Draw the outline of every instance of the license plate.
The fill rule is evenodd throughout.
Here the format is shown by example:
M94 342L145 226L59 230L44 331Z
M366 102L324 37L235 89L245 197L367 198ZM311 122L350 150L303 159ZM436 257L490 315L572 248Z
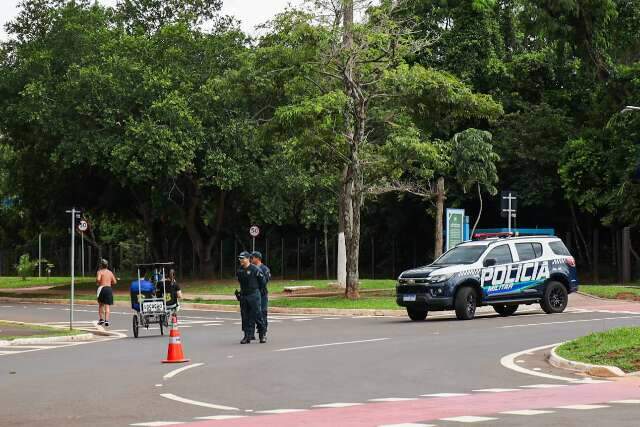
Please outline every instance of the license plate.
M163 302L145 302L147 303L143 303L143 312L148 313L162 312L164 310L164 306Z
M414 294L410 294L412 295L404 295L403 297L403 301L413 302L416 301L416 295Z

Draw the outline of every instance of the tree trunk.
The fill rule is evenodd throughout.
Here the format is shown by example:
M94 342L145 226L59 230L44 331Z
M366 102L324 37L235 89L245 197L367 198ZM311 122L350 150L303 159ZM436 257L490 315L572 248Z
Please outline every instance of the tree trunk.
M483 208L483 201L481 193L481 187L479 182L478 181L477 186L479 199L480 203L479 212L469 237L473 238L473 233L474 234L482 214Z
M434 259L442 255L443 249L444 208L445 196L444 177L439 177L436 184L435 198L436 200L436 209L435 232L435 236Z

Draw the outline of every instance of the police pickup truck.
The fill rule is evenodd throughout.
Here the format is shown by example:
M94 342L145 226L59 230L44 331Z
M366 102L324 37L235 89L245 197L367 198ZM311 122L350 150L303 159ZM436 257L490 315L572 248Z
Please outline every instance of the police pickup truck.
M409 318L415 321L424 320L429 311L455 310L457 318L461 320L473 319L477 306L491 305L500 316L509 316L516 312L519 305L538 303L547 314L563 312L567 305L569 293L577 291L578 287L575 261L562 241L555 236L541 237L527 237L488 238L461 243L448 251L429 265L403 272L398 279L396 298L397 304L406 308Z

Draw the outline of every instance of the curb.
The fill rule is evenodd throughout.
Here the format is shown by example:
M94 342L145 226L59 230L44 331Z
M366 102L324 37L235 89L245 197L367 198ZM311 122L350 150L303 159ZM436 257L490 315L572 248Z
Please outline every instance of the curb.
M621 299L615 298L606 298L597 296L579 291L575 292L585 297L586 297L598 300L611 302L630 303L638 303L638 301Z
M66 336L47 337L37 338L21 338L13 340L8 341L0 340L0 346L27 345L49 344L61 342L81 342L92 341L94 338L94 334L90 333L85 333L87 334L82 334Z
M585 373L591 376L604 377L623 377L628 376L620 368L613 366L601 365L597 365L573 361L563 358L556 353L556 349L563 344L559 344L551 349L548 360L551 365L558 368L570 370Z
M345 316L380 317L406 317L406 310L352 309L310 308L300 308L276 307L270 306L268 312L279 314L309 314L322 315ZM181 308L186 310L193 309L207 311L240 312L239 306L234 305L195 303L181 303ZM34 298L26 298L4 297L0 296L0 302L19 303L40 303L64 305L68 305L70 300L60 299ZM95 306L98 302L87 300L76 300L74 305L82 305ZM119 307L130 307L130 303L126 301L114 301L114 306Z

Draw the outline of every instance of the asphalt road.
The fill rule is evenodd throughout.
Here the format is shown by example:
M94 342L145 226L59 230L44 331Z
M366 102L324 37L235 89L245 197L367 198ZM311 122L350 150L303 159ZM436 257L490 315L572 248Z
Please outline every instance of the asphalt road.
M467 322L455 321L449 314L430 317L426 322L413 322L403 318L373 317L272 316L268 344L239 345L241 335L238 314L206 311L181 311L180 326L185 353L192 363L185 365L164 365L159 362L166 356L168 338L159 336L159 330L142 331L140 339L131 338L131 312L115 307L110 328L128 334L125 338L90 344L0 355L0 395L2 399L1 425L89 425L96 426L159 425L170 422L192 423L211 416L210 425L356 425L369 426L403 424L449 426L463 423L457 416L479 416L481 425L543 425L574 426L603 425L603 419L617 426L637 426L640 413L640 381L597 383L548 367L536 353L515 360L532 370L533 376L505 368L499 361L505 355L578 337L588 333L626 325L640 325L640 304L615 304L573 296L571 310L559 315L546 315L531 305L528 312L504 318L489 314ZM36 322L65 322L70 314L64 306L0 303L0 319ZM77 321L88 322L96 319L96 309L84 306L76 314ZM535 409L545 411L534 415L501 413ZM598 407L549 409L557 406L596 405ZM560 376L565 380L534 376L535 372ZM164 379L172 370L188 366L186 370ZM215 418L244 417L221 420Z

